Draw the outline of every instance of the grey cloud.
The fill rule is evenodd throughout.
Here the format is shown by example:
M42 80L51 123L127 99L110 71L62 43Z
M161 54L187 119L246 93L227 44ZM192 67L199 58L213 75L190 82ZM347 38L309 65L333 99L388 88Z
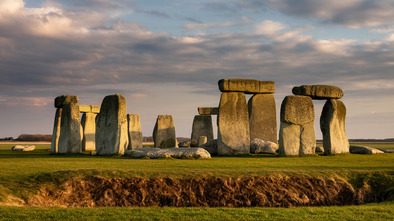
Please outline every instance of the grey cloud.
M165 13L159 11L153 10L148 11L142 10L138 10L137 12L146 14L158 17L165 18L171 18L171 16Z

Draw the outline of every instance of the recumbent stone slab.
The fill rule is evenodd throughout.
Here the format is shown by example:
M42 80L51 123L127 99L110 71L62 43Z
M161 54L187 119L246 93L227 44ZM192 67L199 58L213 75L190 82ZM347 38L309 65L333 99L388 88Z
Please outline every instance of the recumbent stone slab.
M170 115L159 115L156 122L153 133L154 147L159 148L167 148L176 147L177 145L176 140L175 127L173 117Z
M217 115L219 111L220 110L216 107L198 107L198 111L200 115Z
M249 122L248 109L245 94L240 92L224 92L221 96L219 107L219 113L217 121L218 123L218 155L224 155L249 154L250 150L250 143Z
M314 110L313 103L311 98L306 96L286 96L281 105L279 140L279 153L284 156L291 155L315 154L316 138L314 128L314 121L315 115Z
M274 95L270 94L255 94L249 99L248 104L249 115L250 133L250 139L257 138L266 141L270 141L276 143L278 142L277 133L276 108L275 100Z
M269 93L274 93L275 91L275 83L272 81L262 81L251 79L222 79L218 81L219 89L222 92L242 92L248 94Z
M342 101L334 99L329 99L331 100L327 100L323 108L320 120L320 126L323 136L323 146L325 154L330 154L349 153L349 143L347 137L345 128L346 108Z
M295 86L292 90L293 95L298 95L309 96L313 99L338 99L342 98L344 94L342 90L339 87L327 85L304 85L296 87Z
M140 120L140 116L137 114L127 114L128 124L128 131L129 141L129 145L127 149L133 149L142 148L142 133Z
M91 112L87 113L86 112L82 114L81 123L83 130L82 149L84 151L93 151L96 149L95 144L96 123L95 120L97 114Z
M97 116L96 121L96 134L95 138L96 144L96 149L97 155L104 155L123 154L128 145L127 117L126 102L125 98L119 94L109 95L104 98L102 102L100 112Z
M195 142L198 143L199 137L202 136L206 136L208 141L213 140L213 132L212 117L209 115L195 115L193 122L191 138L191 142Z

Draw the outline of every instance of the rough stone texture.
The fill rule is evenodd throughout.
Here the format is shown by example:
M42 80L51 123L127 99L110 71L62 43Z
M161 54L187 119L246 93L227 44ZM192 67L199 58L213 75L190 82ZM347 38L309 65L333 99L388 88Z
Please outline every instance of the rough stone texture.
M268 93L270 94L275 92L275 83L272 81L262 81L251 79L222 79L218 81L219 89L222 92L242 92L247 94Z
M100 112L96 118L96 134L95 138L96 142L96 149L97 155L104 155L123 154L128 145L127 117L126 102L125 98L119 94L109 95L104 98L102 102Z
M159 148L169 148L177 146L176 139L175 129L173 117L170 115L159 115L156 122L153 133L154 147Z
M11 150L14 151L32 151L36 148L35 147L34 145L16 145L12 147Z
M63 105L61 117L60 133L58 143L58 153L78 153L82 152L82 143L80 117L79 107L78 104L72 103L67 103Z
M213 132L212 117L209 115L195 115L193 122L191 137L192 142L195 141L198 145L199 143L199 137L202 136L206 136L208 141L213 140Z
M320 120L320 126L323 136L323 142L324 152L327 154L332 154L349 153L349 143L347 137L345 128L346 108L342 101L334 99L329 99L325 104L323 108Z
M249 99L248 104L249 113L250 135L250 139L257 138L261 139L265 141L270 141L276 143L278 142L277 133L276 108L275 100L274 95L270 94L256 94Z
M200 136L198 140L198 146L202 145L206 143L208 142L206 141L208 141L206 136Z
M178 147L191 147L191 140L185 140L187 141L182 141L178 143Z
M142 133L140 120L140 116L137 114L127 114L128 126L128 132L129 140L129 144L127 149L133 149L142 148Z
M314 99L338 99L342 98L344 94L342 90L339 88L335 86L325 85L301 85L303 86L293 87L292 91L294 95L300 95L309 96Z
M206 143L200 146L199 147L204 149L208 151L211 155L217 155L218 153L218 144L217 139L216 139L209 141Z
M96 126L95 119L97 114L93 113L89 112L91 113L84 113L82 114L81 123L83 129L82 148L83 151L93 151L96 149L95 144L95 140Z
M251 138L250 151L252 153L258 153L271 154L275 154L278 149L278 145L276 143L269 141L265 141L261 139L257 138L253 138L252 140Z
M143 147L145 148L140 148L133 150L127 150L124 154L130 156L133 158L141 158L145 157L154 158L169 158L169 157L182 159L183 158L200 158L202 159L211 158L211 156L209 152L202 148L165 148L166 149L157 148Z
M66 104L74 104L78 103L79 99L78 96L72 95L63 95L56 97L54 101L54 106L57 108L61 108Z
M290 155L294 155L315 154L316 140L314 128L314 119L315 117L313 103L311 98L306 96L287 96L283 101L281 107L281 119L279 135L279 154L285 156Z
M218 125L218 155L226 155L249 154L250 152L250 141L249 124L248 109L245 94L238 92L224 92L221 96L219 107L219 114L217 119Z
M200 115L218 115L219 109L216 107L198 107L198 111Z
M62 108L57 108L55 115L53 131L51 145L51 153L58 153L58 146L60 134L61 118L62 112Z
M88 105L79 105L80 112L83 113L96 113L96 114L100 112L100 106Z
M315 151L317 153L324 153L324 148L320 146L316 146Z
M378 149L366 146L359 146L351 145L349 149L351 154L379 154L384 153L384 152Z

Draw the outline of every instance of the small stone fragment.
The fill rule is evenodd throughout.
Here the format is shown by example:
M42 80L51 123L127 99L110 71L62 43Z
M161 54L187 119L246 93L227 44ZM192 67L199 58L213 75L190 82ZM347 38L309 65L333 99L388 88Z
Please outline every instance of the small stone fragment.
M251 141L250 147L251 149L251 153L256 153L271 154L275 154L278 148L278 146L277 144L270 141L265 141L261 139L257 138L253 138Z

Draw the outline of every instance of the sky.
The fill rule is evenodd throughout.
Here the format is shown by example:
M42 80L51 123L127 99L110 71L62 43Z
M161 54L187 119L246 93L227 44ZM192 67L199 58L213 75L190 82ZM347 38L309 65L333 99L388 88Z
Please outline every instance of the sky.
M193 118L197 114L197 107L217 106L220 98L217 81L226 78L242 78L276 82L275 97L278 115L278 130L280 105L285 96L292 95L291 90L295 85L326 84L340 87L345 92L342 100L347 107L346 126L347 134L349 139L394 138L394 0L332 0L328 1L304 0L249 0L203 0L199 1L179 0L56 0L52 1L34 0L0 0L0 137L16 137L22 134L51 134L55 115L54 98L60 95L78 95L80 104L99 106L106 95L120 93L127 99L127 113L140 114L143 136L151 136L157 116L161 114L171 114L174 118L177 137L190 137ZM319 119L324 101L314 101L316 117L315 123L316 137L321 138Z

